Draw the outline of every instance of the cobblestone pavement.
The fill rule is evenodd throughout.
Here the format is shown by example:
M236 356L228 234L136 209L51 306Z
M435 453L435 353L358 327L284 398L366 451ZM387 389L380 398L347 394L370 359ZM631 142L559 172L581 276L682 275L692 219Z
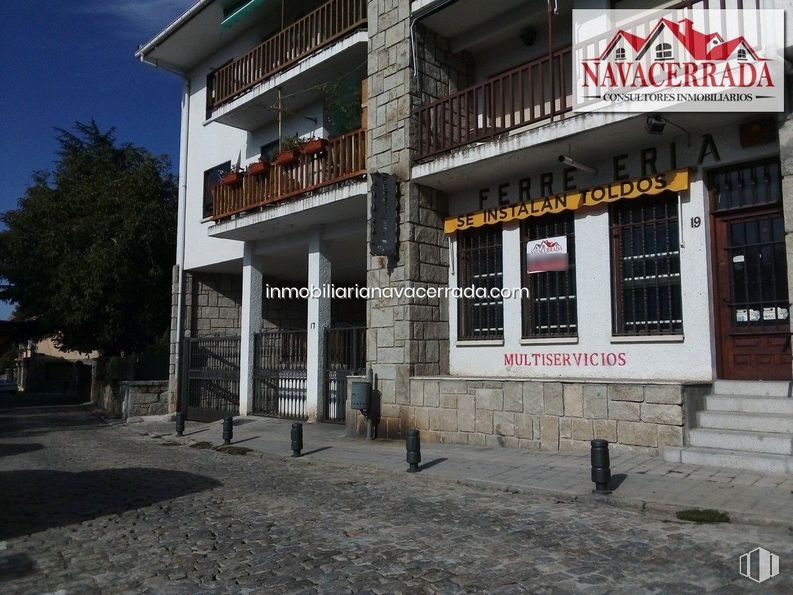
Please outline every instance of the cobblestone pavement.
M134 434L124 427L103 425L81 408L51 408L0 411L0 593L230 592L540 592L695 593L790 592L793 588L793 535L779 529L733 525L695 525L599 505L435 483L426 477L372 472L365 476L355 469L230 454L185 446ZM738 556L759 545L780 555L782 574L758 587L738 574Z

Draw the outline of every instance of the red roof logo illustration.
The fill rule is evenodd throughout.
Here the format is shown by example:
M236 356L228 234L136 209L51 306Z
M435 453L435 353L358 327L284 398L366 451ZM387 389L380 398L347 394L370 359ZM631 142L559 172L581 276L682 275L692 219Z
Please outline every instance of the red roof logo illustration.
M618 30L599 57L590 60L599 62L608 59L616 47L621 46L620 42L624 41L635 53L635 60L641 59L652 48L656 41L663 32L667 31L677 40L693 60L704 61L721 61L730 60L737 50L744 50L743 59L751 58L756 61L769 61L761 57L742 35L726 42L719 33L704 33L695 29L691 19L682 19L678 23L662 17L649 35L644 38L624 30Z
M545 239L538 244L532 249L532 253L545 253L558 252L562 251L562 247L558 242Z

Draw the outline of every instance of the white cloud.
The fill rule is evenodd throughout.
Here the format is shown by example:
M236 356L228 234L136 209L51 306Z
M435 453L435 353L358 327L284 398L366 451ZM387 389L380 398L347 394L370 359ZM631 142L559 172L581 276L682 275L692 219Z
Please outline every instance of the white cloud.
M194 4L197 0L91 0L77 9L81 14L101 16L111 19L127 33L136 37L147 34L152 35L164 28Z

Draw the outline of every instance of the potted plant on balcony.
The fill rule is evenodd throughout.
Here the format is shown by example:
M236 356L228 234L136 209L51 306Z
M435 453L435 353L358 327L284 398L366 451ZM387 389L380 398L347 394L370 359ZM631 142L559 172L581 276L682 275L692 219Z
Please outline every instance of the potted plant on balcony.
M303 155L313 155L322 152L327 146L329 141L327 139L314 137L309 140L303 145L302 150Z
M221 185L226 186L236 186L242 182L243 172L239 166L233 166L230 171L222 175L221 180Z
M259 159L259 160L249 165L246 172L247 176L260 176L265 175L269 172L271 165L271 160L269 155L262 154Z
M299 157L301 149L305 143L305 141L301 140L296 133L294 136L284 137L281 141L281 148L275 159L276 165L285 166L294 163Z

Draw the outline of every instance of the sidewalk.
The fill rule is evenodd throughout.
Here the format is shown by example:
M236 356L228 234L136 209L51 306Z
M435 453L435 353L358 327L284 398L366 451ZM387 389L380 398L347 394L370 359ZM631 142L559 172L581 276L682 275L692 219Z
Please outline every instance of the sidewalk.
M728 512L733 522L793 527L793 476L773 476L745 471L665 462L659 457L611 453L611 465L614 489L611 496L596 496L592 494L589 453L545 452L521 449L464 446L444 444L421 444L422 472L416 476L426 480L454 482L491 489L551 495L566 499L599 500L608 505L653 512L668 513L693 508L709 508ZM369 440L344 437L344 426L329 424L304 424L304 457L292 460L405 474L406 467L404 441ZM249 417L235 419L232 445L251 449L265 456L290 457L290 420ZM222 445L222 425L220 421L209 424L188 422L183 438L177 438L173 422L153 422L131 423L125 426L136 433L184 443L208 442L214 445Z

